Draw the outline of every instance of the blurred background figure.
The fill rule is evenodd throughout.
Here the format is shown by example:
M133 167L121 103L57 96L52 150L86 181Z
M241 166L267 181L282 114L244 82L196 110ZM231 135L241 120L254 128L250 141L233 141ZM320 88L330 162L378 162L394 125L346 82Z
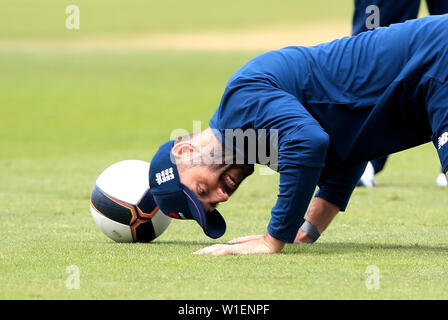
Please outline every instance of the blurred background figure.
M422 0L397 0L393 1L387 0L355 0L355 6L352 25L352 35L356 35L360 33L372 30L378 27L388 26L391 24L404 22L404 21L417 18ZM375 175L384 169L388 156L384 156L368 163L364 172L358 183L358 186L372 187L376 185L375 179ZM433 15L448 14L448 0L426 0L429 14ZM440 172L436 180L437 185L441 187L447 187L448 183L443 172Z

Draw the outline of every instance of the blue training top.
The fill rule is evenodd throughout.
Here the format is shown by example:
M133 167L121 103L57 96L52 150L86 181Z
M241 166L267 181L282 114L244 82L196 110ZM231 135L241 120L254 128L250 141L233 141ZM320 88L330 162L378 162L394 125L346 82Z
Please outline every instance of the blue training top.
M356 184L364 169L366 161L432 141L436 144L442 133L448 131L448 15L422 18L312 47L289 47L260 55L246 64L230 78L219 106L209 123L211 128L218 130L224 135L224 129L278 129L278 170L280 174L280 192L267 231L276 238L288 242L294 240L316 186L320 186L317 196L327 200L344 210ZM443 148L438 149L443 169L448 167L448 152Z

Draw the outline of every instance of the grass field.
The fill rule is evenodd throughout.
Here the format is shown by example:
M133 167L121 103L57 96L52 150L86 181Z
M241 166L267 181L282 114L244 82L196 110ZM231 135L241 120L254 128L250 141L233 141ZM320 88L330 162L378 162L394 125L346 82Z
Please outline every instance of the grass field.
M280 7L270 0L260 7L256 1L235 1L233 6L216 5L206 1L176 2L153 1L141 10L144 1L131 0L124 10L119 1L78 1L81 11L81 30L66 31L64 22L66 1L31 1L2 1L0 19L0 299L448 299L448 247L447 190L438 188L435 183L439 165L435 150L428 144L391 157L384 172L377 177L378 187L371 189L356 189L346 213L341 213L317 243L309 246L288 246L278 255L212 257L191 255L194 251L213 243L224 242L240 236L265 232L277 191L278 175L266 176L255 174L245 182L230 202L219 207L227 222L227 233L219 240L208 239L193 221L174 221L163 235L151 244L117 244L105 237L95 225L89 211L89 194L97 175L112 163L126 159L150 160L159 144L168 139L173 129L182 128L191 131L193 120L202 121L204 128L217 105L228 77L259 51L144 50L113 52L91 50L84 52L65 50L23 50L14 43L52 42L51 48L57 48L60 42L104 36L125 38L138 33L142 34L223 31L237 34L260 27L328 23L328 18L350 27L351 1L318 1L305 5L298 1L287 1ZM380 273L380 288L368 289L366 268L375 265ZM66 285L70 265L79 268L80 288L69 290ZM9 44L1 50L3 41ZM176 10L169 9L174 2Z

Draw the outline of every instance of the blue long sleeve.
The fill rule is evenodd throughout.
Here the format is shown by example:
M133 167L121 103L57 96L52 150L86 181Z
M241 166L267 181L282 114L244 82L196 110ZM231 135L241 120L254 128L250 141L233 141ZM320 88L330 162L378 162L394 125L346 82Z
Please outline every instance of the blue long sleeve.
M279 169L280 177L279 194L276 204L271 211L271 219L268 226L268 233L275 238L289 243L293 242L302 223L311 199L313 195L322 172L329 143L329 137L319 125L305 125L296 130L292 131L285 140L280 142L279 157ZM299 159L303 154L303 149L306 149L310 157L316 163L323 164L313 167L309 166L297 165Z
M297 167L289 167L284 169L280 176L279 194L276 204L271 212L272 216L268 226L268 231L270 235L279 240L290 243L293 242L302 223L310 201L315 191L318 180L323 168L316 168L299 166Z
M246 79L235 79L232 85L228 86L221 102L221 107L214 115L210 121L210 127L219 131L221 136L225 136L224 130L230 128L258 128L278 130L278 164L277 169L280 174L280 181L278 198L271 212L271 219L268 226L268 231L273 237L286 242L293 242L303 219L315 190L325 163L330 141L327 133L294 96L269 84L260 81L247 83ZM243 112L223 118L221 113L233 106L239 106Z

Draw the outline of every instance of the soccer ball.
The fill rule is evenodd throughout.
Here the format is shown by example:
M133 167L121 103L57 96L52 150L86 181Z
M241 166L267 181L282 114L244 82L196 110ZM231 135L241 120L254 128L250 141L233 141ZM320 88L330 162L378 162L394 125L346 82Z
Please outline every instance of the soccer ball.
M150 191L149 184L149 171L150 163L138 160L125 160L114 164L103 171L98 177L91 193L90 204L91 213L96 224L103 233L111 239L117 242L150 242L162 234L167 228L171 222L171 218L165 215L157 206Z

